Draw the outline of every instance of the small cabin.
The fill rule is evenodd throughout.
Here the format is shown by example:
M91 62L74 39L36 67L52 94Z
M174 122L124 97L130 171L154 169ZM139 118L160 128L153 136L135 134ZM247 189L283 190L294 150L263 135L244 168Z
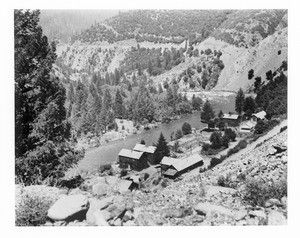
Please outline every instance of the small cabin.
M118 155L119 163L120 168L127 169L127 168L138 171L142 170L150 166L148 165L147 161L147 158L144 152L135 151L126 149L122 149L119 153Z
M203 159L199 154L195 154L186 158L178 159L174 159L173 158L172 163L163 173L164 176L170 178L174 179L174 178L178 177L183 174L204 164Z
M239 125L240 120L240 116L236 114L224 114L222 118L221 118L224 123L231 127L235 127Z
M134 148L132 149L135 151L144 152L145 156L146 156L149 163L153 165L154 163L155 165L155 153L157 148L154 146L146 146L143 144L136 144Z
M247 132L245 133L249 132L253 132L254 128L256 124L250 121L249 121L245 123L242 123L244 124L240 125L239 131L240 129L240 132Z
M264 111L260 111L260 112L253 114L252 115L252 120L256 121L260 120L264 120L266 116L267 113Z

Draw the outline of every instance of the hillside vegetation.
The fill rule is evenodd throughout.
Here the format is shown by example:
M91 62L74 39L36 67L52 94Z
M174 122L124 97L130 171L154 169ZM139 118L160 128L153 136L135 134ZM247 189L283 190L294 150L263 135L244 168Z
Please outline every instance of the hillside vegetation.
M177 81L179 85L179 91L189 91L218 90L237 91L240 87L249 91L255 77L261 77L265 81L265 72L269 70L275 71L287 59L287 10L249 10L221 11L199 10L170 11L166 10L161 11L151 10L135 10L121 13L101 23L94 24L88 29L73 37L73 44L68 45L60 44L57 51L58 55L57 64L61 69L66 79L78 80L83 77L91 78L94 72L99 72L102 77L107 73L115 73L115 69L122 73L124 78L132 77L134 73L145 74L148 80L153 81L156 86L165 82ZM252 80L248 80L248 72L253 68L255 76ZM207 70L202 70L205 64L209 65ZM210 56L205 52L211 52L214 58Z

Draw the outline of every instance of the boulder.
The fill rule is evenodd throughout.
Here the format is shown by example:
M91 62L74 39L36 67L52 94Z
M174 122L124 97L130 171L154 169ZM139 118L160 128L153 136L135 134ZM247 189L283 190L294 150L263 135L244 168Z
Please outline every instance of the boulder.
M251 216L260 218L265 219L266 219L266 213L264 211L260 210L253 210L255 211L250 211L249 214Z
M273 198L269 199L265 202L265 207L267 207L268 208L269 207L276 206L280 207L278 206L282 206L281 202L277 199Z
M109 226L109 224L108 224L102 211L98 210L97 210L95 211L94 211L93 215L95 219L95 225L100 226Z
M275 210L271 210L269 214L268 215L268 225L285 225L287 224L287 220L284 215L280 212Z
M152 213L146 212L148 213L140 213L136 219L135 220L135 224L139 226L154 226L158 225L156 223L156 219Z
M113 201L113 197L110 197L100 200L94 198L90 198L89 201L90 204L88 212L86 214L86 218L87 222L91 225L97 225L97 220L95 216L95 212L107 208ZM107 212L102 212L101 214L104 218L106 221L108 217L107 215Z
M109 189L108 185L103 183L98 183L100 184L96 184L92 186L92 193L95 195L99 196L103 196L107 194Z
M247 211L245 210L241 210L236 212L235 211L234 218L236 221L239 221L243 219L247 216Z
M89 202L87 197L83 195L79 194L78 195L74 195L66 196L62 197L54 203L52 207L48 210L48 212L47 216L51 219L55 221L65 220L66 221L81 220L85 219L87 210L88 210L89 206Z
M234 213L230 210L224 207L217 205L211 204L206 202L204 203L198 203L194 208L194 209L197 213L197 214L206 216L207 215L213 213L218 213L227 216L233 217L234 215Z

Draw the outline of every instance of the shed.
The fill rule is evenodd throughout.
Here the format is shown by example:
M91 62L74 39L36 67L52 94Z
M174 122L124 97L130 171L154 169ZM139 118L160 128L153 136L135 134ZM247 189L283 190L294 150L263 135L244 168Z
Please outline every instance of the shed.
M119 153L118 158L119 156L119 162L120 168L128 168L139 171L143 169L148 167L147 159L145 154L143 153L145 152L134 151L126 149L122 149Z
M155 153L157 148L154 146L147 146L143 144L136 144L134 148L132 149L135 151L144 152L146 156L148 161L150 164L154 164L156 162L154 161Z
M267 113L264 111L260 111L260 112L253 114L252 113L252 118L255 122L256 121L260 119L261 120L265 119L265 117Z

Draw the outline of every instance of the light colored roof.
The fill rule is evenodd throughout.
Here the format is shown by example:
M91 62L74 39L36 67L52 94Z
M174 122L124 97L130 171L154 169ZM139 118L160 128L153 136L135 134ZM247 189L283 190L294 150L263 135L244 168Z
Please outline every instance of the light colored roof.
M128 180L121 180L118 184L118 190L121 192L126 192L128 190L132 183L132 181Z
M182 159L178 159L176 163L172 164L172 165L177 171L181 171L199 162L203 160L203 159L200 155L196 153L197 154L194 154L186 158Z
M266 112L264 111L259 112L252 115L258 118L263 119L264 119L266 115Z
M177 162L179 159L175 159L170 157L164 156L162 160L161 159L161 164L166 165L172 165L172 164Z
M248 129L252 129L255 125L255 123L249 122L246 123L240 126L241 129L245 129L243 128Z
M163 174L165 175L174 176L177 172L177 171L173 169L169 169Z
M117 155L122 156L135 159L140 159L142 155L145 152L134 151L126 149L122 149L119 153L119 154Z
M136 144L134 148L133 149L134 151L138 151L145 152L153 154L155 152L156 148L157 147L152 146L148 146L148 147L142 144Z
M224 114L222 118L225 119L234 119L234 120L238 119L239 115L235 114Z

